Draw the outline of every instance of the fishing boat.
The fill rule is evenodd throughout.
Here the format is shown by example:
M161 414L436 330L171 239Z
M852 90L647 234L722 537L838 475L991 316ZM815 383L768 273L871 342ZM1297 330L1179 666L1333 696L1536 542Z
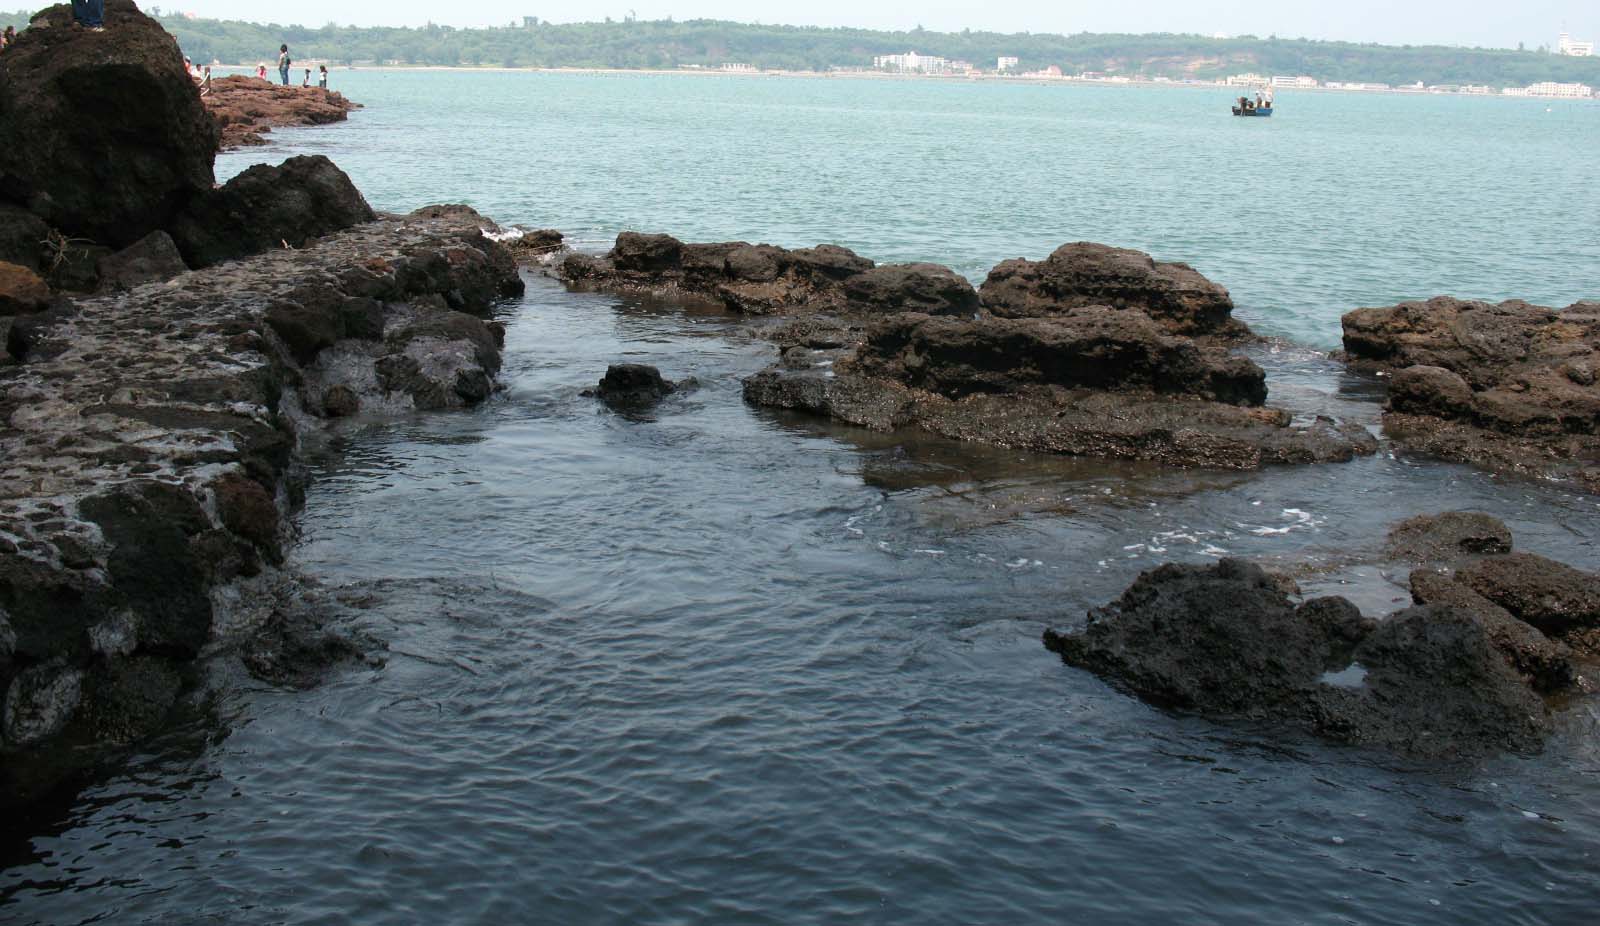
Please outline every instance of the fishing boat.
M1271 98L1270 89L1264 93L1257 92L1255 101L1246 96L1238 97L1232 107L1233 116L1245 117L1271 117L1273 110L1273 102Z

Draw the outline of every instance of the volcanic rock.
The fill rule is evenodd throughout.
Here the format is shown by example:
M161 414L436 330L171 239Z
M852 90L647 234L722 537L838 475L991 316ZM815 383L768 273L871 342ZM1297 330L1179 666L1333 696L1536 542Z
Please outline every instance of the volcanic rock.
M1140 310L1178 335L1248 336L1248 329L1231 318L1233 303L1227 290L1205 278L1186 264L1158 262L1144 252L1085 242L1063 245L1042 262L1019 259L1004 261L992 270L980 289L983 307L996 316L1017 318L1059 315L1076 308L1093 305Z
M1090 670L1156 704L1219 719L1245 719L1298 727L1325 738L1421 756L1469 755L1498 750L1537 752L1550 728L1548 709L1495 647L1486 628L1470 614L1446 605L1412 607L1380 622L1367 620L1346 599L1322 599L1295 606L1260 567L1232 559L1212 565L1167 565L1143 574L1116 602L1091 612L1085 629L1069 634L1046 630L1044 643L1068 664Z
M1516 300L1495 304L1441 297L1384 308L1362 308L1344 316L1345 357L1355 369L1393 374L1384 430L1405 448L1527 475L1572 478L1600 492L1600 389L1593 372L1600 364L1600 303L1577 303L1562 312Z
M956 399L974 393L1009 393L1027 386L1079 387L1192 396L1233 405L1260 406L1267 395L1264 372L1253 362L1218 348L1202 348L1190 339L1173 337L1142 313L1121 311L1102 306L1086 306L1052 318L970 320L909 314L895 316L870 326L855 363L862 372L889 377L905 385Z
M194 199L172 224L171 231L185 260L192 266L203 267L277 248L301 248L312 240L377 218L347 175L323 155L293 157L279 166L257 165L244 171L222 186Z
M970 283L947 268L934 264L877 265L844 248L828 245L796 250L737 242L687 244L670 236L623 232L611 252L602 258L576 254L567 256L558 271L567 283L605 290L708 299L742 314L761 315L827 312L877 314L912 311L934 314L972 315L980 306Z
M69 6L54 6L39 13L0 58L0 198L25 207L67 235L122 248L165 226L192 198L206 194L213 185L212 159L217 147L216 127L205 111L174 39L129 0L106 0L104 32L74 29Z
M320 125L346 120L350 112L362 107L336 92L317 87L284 86L249 76L235 75L213 79L210 93L201 98L205 108L215 122L223 149L267 144L264 135L274 127Z
M1481 513L1458 511L1412 518L1397 525L1390 531L1387 542L1388 553L1399 559L1420 562L1453 562L1466 557L1511 553L1513 542L1511 532L1502 521Z
M155 231L122 251L101 258L98 263L98 282L101 289L123 291L130 290L145 283L167 281L188 270L172 237L163 231Z
M610 365L594 391L584 393L593 395L609 406L624 410L636 410L649 407L677 390L676 383L665 380L657 368L650 365L629 363Z
M1413 599L1417 604L1446 605L1469 615L1483 626L1492 644L1513 667L1538 691L1548 693L1564 691L1576 682L1577 674L1572 661L1572 649L1563 643L1552 640L1535 627L1521 620L1445 572L1418 570L1410 575L1410 586Z
M1506 556L1489 558L1463 569L1458 577L1462 583L1523 621L1551 635L1600 626L1600 577L1534 554L1514 553Z
M46 266L46 243L51 234L51 229L44 221L21 207L0 201L0 262L15 264L35 272L43 271Z

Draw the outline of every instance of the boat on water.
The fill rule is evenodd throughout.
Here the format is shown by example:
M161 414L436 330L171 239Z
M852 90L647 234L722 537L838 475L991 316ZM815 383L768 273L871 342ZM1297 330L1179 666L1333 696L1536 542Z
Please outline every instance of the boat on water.
M1266 93L1258 92L1253 100L1246 96L1242 96L1237 99L1232 107L1233 116L1244 117L1270 117L1273 112L1273 101L1269 89Z

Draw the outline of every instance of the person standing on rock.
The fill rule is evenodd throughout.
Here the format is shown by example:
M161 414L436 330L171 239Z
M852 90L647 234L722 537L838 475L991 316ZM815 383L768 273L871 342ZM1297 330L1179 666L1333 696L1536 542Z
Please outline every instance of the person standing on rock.
M257 78L264 81L267 80L267 69L265 63L259 63L257 70Z
M319 80L318 85L320 89L326 90L328 85L328 73L326 65L319 65Z
M310 88L311 84L311 69L308 67L304 69L304 76L302 84L302 88Z
M104 31L103 21L104 9L104 0L72 0L71 4L74 20L76 24L96 32Z
M15 42L15 32L14 27L8 25L0 35L0 50L4 50Z
M280 48L280 54L278 60L278 68L280 75L282 86L289 86L289 71L292 64L287 45L283 44Z

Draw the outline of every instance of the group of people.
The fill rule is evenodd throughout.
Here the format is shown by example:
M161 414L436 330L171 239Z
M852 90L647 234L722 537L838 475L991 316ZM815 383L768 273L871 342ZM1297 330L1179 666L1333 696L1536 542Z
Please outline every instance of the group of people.
M1253 101L1247 96L1240 96L1239 101L1240 109L1247 112L1257 109L1271 109L1273 104L1271 89L1264 91L1257 91Z
M278 57L278 69L282 85L290 86L290 70L292 63L287 44L280 45L280 53ZM322 89L326 89L328 85L328 73L326 65L320 65L317 86ZM301 86L305 88L311 87L312 70L308 67L304 69L304 78ZM257 79L267 80L267 69L265 63L260 63L257 69Z
M209 95L212 90L212 83L211 66L207 65L202 68L194 64L189 57L185 56L184 63L189 76L199 88L201 97Z

